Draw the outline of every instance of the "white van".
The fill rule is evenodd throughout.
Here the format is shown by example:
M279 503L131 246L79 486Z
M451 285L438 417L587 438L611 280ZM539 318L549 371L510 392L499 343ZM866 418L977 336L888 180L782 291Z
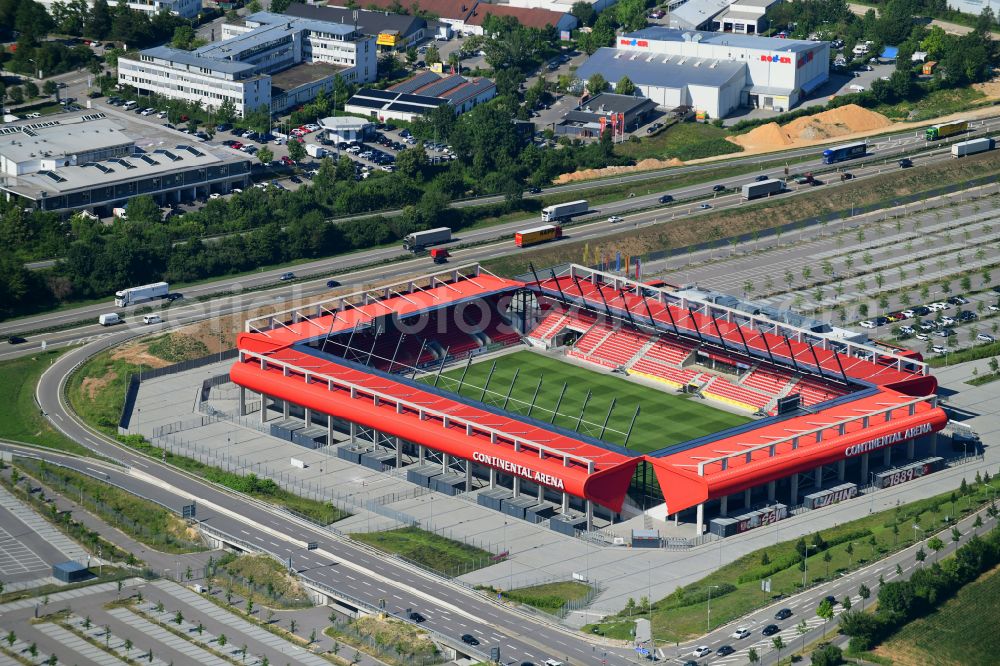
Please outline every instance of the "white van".
M99 324L103 326L109 326L121 323L122 320L117 313L108 313L106 314L101 314L99 317Z
M129 111L134 109L138 106L137 102L133 101L134 100L129 100L121 107L125 110L129 110Z
M852 84L849 88L852 92L863 92L865 89L865 87L861 85L856 84Z
M154 315L143 315L143 323L147 325L156 324L160 323L164 320L158 315L152 314Z

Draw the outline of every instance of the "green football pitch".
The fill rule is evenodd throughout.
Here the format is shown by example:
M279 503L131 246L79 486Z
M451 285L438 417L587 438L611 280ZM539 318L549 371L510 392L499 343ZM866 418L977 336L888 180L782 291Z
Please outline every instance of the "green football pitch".
M482 392L494 360L475 361L468 369L460 394L501 408L514 381L507 410L520 415L527 415L540 377L542 384L530 415L534 418L578 431L622 446L637 405L641 410L628 441L628 448L640 452L648 452L744 423L751 419L709 407L696 398L663 392L616 376L596 372L535 352L522 351L496 358L496 366L484 396ZM460 379L465 369L464 365L442 374L438 382L438 388L458 393ZM615 405L602 437L602 429L613 399ZM553 414L565 384L566 389L553 422ZM434 382L434 376L430 375L423 381ZM586 401L589 390L591 397Z

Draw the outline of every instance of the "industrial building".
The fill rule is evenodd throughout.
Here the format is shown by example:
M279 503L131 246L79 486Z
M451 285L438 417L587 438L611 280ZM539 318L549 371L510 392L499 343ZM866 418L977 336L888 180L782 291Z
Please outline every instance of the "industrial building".
M829 43L714 32L685 31L657 26L620 36L614 48L601 48L577 70L576 77L585 81L598 72L613 86L624 76L628 77L644 95L666 110L688 105L711 118L725 117L738 107L762 108L785 111L793 107L807 94L829 79Z
M311 448L336 444L336 456L379 470L393 468L412 481L449 494L467 493L477 503L568 533L591 528L596 513L612 521L644 513L658 519L685 517L700 535L709 527L723 536L782 519L790 510L814 510L849 497L862 485L887 479L902 469L919 469L903 481L941 469L936 436L949 419L936 400L936 380L918 356L831 337L681 292L666 285L657 287L582 266L566 265L506 280L471 265L316 302L249 320L237 343L239 356L229 375L240 388L240 415L248 415L251 394L259 394L259 420L272 433ZM659 386L758 416L755 420L645 453L602 439L604 435L561 426L530 412L447 390L436 379L447 366L473 364L475 356L531 346L591 368Z
M379 51L394 51L401 52L432 37L427 20L420 16L416 16L378 11L360 10L292 2L285 11L286 15L298 18L342 24L353 25L363 34L375 37Z
M333 144L346 143L358 143L363 142L368 132L373 129L374 123L355 116L339 116L335 117L326 117L317 121L324 133L323 138Z
M224 193L235 187L249 186L251 167L250 158L222 148L195 142L188 136L165 128L133 124L126 116L118 117L94 112L9 123L0 128L0 188L8 199L14 198L33 208L55 212L91 211L103 216L110 215L111 209L124 206L131 196L149 194L161 205L204 197L214 192Z
M766 11L780 0L736 0L726 10L714 17L712 29L721 32L741 34L759 34L768 27L768 21L766 17Z
M605 128L620 129L624 132L636 129L644 123L657 107L655 102L647 98L625 95L602 93L583 101L574 109L567 112L555 127L555 134L581 137L586 138L599 137Z
M367 115L380 121L395 119L409 122L444 104L449 104L457 114L464 113L496 96L496 84L490 80L484 78L468 79L460 75L439 75L428 70L409 79L383 90L364 88L355 93L348 101L345 107L346 112Z
M206 108L218 108L226 99L233 102L239 114L261 109L277 113L312 100L321 91L331 91L336 75L348 83L361 84L377 79L376 38L362 34L354 25L290 17L259 11L236 24L222 24L222 40L190 51L161 46L141 51L137 57L120 57L118 63L118 82L143 94L156 94L166 98L200 103Z

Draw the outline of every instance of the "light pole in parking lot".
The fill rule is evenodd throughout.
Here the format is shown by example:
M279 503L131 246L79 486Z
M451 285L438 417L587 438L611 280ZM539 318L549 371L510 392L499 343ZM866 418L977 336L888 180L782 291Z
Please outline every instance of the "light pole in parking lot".
M805 554L803 558L803 586L802 584L803 591L806 587L808 567L808 563L809 549L817 547L816 544L806 544Z

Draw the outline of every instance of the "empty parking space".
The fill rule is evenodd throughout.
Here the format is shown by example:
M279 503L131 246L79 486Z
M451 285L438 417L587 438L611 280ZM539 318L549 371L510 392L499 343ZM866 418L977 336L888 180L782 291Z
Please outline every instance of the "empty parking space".
M13 535L4 528L0 527L0 573L5 577L28 573L44 572L50 569L43 559L27 546L21 542L21 539Z

